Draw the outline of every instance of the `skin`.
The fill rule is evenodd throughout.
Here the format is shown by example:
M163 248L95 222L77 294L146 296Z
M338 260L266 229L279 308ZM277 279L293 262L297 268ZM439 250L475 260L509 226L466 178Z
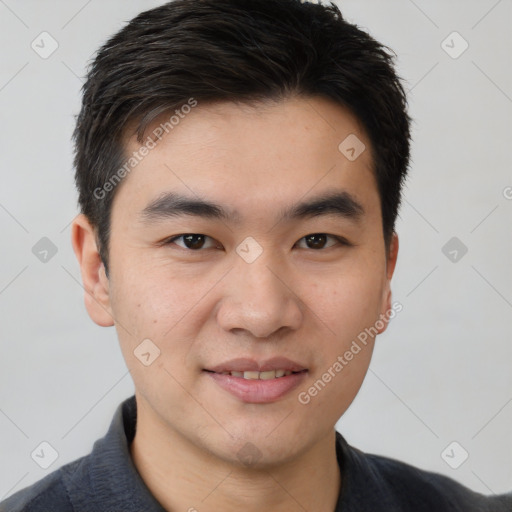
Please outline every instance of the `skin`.
M109 279L99 258L94 229L82 214L75 219L72 229L72 243L81 268L87 311L96 324L116 327L123 356L134 380L138 408L137 431L131 449L133 460L146 485L166 510L333 511L342 482L335 454L335 424L356 397L370 363L374 338L306 406L298 401L298 393L308 389L349 348L358 335L391 309L390 283L397 257L398 240L395 234L387 251L383 236L380 200L372 167L371 144L359 122L344 108L324 98L298 97L252 107L226 103L198 105L138 164L119 186L112 207ZM246 403L220 388L202 369L238 357L265 359L280 355L303 364L309 370L301 386L272 403ZM153 199L166 190L210 200L238 213L238 222L180 216L143 223L140 213ZM279 220L283 209L334 190L349 192L365 209L359 221L328 215L292 220ZM160 241L186 233L202 233L212 238L199 252L184 248L183 239L163 246ZM149 337L162 352L150 366L145 366L133 355L137 345ZM349 134L355 134L367 147L355 161L349 161L337 148ZM238 245L250 235L262 246L263 253L250 265L235 252ZM310 248L303 238L318 232L346 238L350 246L329 238L325 248ZM258 451L258 461L249 465L242 463L236 453L249 441ZM140 147L133 136L125 141L128 155Z

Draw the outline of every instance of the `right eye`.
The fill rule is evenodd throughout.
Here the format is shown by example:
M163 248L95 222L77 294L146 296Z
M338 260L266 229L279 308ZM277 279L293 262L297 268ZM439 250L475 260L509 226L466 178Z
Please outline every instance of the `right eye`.
M182 248L197 251L202 249L206 249L218 247L215 243L214 239L206 235L200 234L183 234L171 238L166 241L164 245L175 244Z

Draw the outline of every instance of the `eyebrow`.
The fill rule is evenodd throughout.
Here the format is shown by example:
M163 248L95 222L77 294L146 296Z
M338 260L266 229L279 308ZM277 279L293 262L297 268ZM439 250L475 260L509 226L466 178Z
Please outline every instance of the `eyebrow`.
M235 210L230 210L218 204L198 198L194 198L172 192L165 192L149 203L141 212L141 220L145 223L161 221L169 218L185 216L192 216L207 219L227 221L234 223L240 222L241 215ZM335 191L310 200L301 202L288 208L281 212L280 220L296 220L321 216L332 215L356 222L362 218L365 212L363 206L352 195L345 191Z

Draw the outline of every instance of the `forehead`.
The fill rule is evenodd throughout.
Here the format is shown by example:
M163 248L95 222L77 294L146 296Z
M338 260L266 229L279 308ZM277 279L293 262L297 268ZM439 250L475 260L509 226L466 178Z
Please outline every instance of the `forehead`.
M142 145L132 136L125 144L127 158L136 153L152 138L156 143L127 175L115 201L124 203L127 207L141 211L153 200L164 192L173 191L210 200L220 204L228 205L240 212L271 211L275 205L276 210L282 211L283 204L288 206L311 194L324 194L332 189L345 190L362 202L379 202L373 170L370 142L358 120L345 108L327 99L307 97L249 105L226 102L210 104L198 104L170 121L174 112L163 114L147 128Z

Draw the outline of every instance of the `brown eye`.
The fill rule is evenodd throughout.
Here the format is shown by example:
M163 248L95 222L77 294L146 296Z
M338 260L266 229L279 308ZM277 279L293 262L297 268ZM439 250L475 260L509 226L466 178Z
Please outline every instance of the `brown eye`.
M189 234L183 236L183 240L186 247L190 249L198 249L202 248L205 242L205 237L204 235L196 234Z
M185 234L171 238L167 243L171 244L175 244L185 249L196 250L215 247L214 241L211 237L201 234Z
M305 237L306 244L308 248L315 249L320 249L324 247L327 241L327 235L323 234L313 234Z
M325 249L333 246L338 244L341 245L349 245L341 238L336 236L330 235L323 233L315 233L306 236L299 240L297 244L299 248L303 248L317 250Z

